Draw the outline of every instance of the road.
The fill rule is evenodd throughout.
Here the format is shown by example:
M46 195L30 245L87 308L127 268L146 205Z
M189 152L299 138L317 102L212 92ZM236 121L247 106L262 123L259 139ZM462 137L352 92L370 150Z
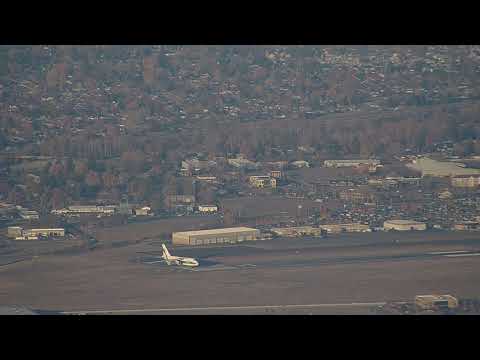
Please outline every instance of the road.
M364 311L378 306L382 306L386 304L385 302L370 302L368 303L348 303L326 304L300 304L276 305L230 306L196 307L174 308L144 309L128 309L106 310L83 310L71 312L60 312L64 315L118 315L125 314L129 315L133 314L154 315L166 315L170 314L177 315L181 314L185 315L200 314L256 314L271 313L277 311L285 313L295 313L302 312L315 313L319 311L325 311L325 309L330 308L337 310L342 308L350 311L355 308L360 308Z

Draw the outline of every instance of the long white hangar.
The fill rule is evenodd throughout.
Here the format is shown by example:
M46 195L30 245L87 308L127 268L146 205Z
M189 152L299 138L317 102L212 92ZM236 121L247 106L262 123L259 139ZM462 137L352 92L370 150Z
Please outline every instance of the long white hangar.
M256 240L259 236L260 232L257 229L245 227L235 227L231 228L227 228L203 230L182 232L174 232L172 235L172 242L176 245L202 245L211 244L234 243L244 241L249 241Z

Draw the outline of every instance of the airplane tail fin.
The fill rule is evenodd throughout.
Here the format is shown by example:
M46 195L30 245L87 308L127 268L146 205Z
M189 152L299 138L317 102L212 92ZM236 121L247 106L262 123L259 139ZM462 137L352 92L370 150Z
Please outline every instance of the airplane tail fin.
M171 256L166 246L164 245L166 244L162 244L163 251L163 255L164 259L168 260Z

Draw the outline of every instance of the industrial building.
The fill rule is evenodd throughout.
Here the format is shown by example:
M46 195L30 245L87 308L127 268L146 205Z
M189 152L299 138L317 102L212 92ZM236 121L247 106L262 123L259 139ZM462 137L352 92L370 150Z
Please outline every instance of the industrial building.
M371 231L369 225L357 223L347 223L343 224L335 224L319 225L320 229L329 233L353 232L366 232Z
M195 171L199 171L208 169L216 166L218 164L214 161L208 160L188 159L187 160L183 160L181 164L183 169L190 172Z
M380 161L379 160L371 159L360 159L358 160L325 160L324 163L324 167L357 167L361 165L376 166L380 165Z
M388 231L389 230L405 231L414 230L426 230L426 223L410 220L389 220L384 222L384 230Z
M460 176L452 177L451 179L451 183L453 187L459 187L474 188L480 186L480 176L471 176L467 175L465 176Z
M217 177L215 176L196 176L196 178L197 180L206 182L211 183L217 182Z
M147 206L139 208L134 208L133 211L134 215L137 216L151 216L154 214L151 212L151 208Z
M37 220L39 219L39 215L37 211L33 210L20 209L19 214L22 219L29 220Z
M277 228L272 228L271 231L275 234L279 236L291 237L304 236L321 236L322 232L322 228L315 228L311 226L301 226L303 227L299 227Z
M257 164L256 163L244 158L240 157L236 158L230 159L227 160L228 164L236 168L254 169L257 168Z
M283 176L282 171L280 170L274 170L270 171L270 176L277 179L281 179Z
M268 176L251 176L250 175L249 180L250 185L259 188L269 187L274 188L276 187L276 179L272 177Z
M476 231L480 230L480 223L476 221L462 221L464 222L459 222L455 224L454 225L454 230L465 231Z
M467 168L464 163L460 163L448 161L439 161L435 160L425 157L414 160L412 163L407 164L406 166L414 170L421 172L423 178L425 176L447 177L451 176L455 177L460 176L480 176L480 169Z
M8 227L7 230L7 236L12 238L16 238L17 237L22 236L22 231L23 231L22 227L16 226L12 226L14 227Z
M180 209L185 208L187 211L192 212L196 200L195 195L167 195L165 199L166 204L168 208L172 209Z
M38 228L34 229L24 229L21 227L16 226L14 227L7 227L7 236L11 237L16 239L14 240L37 240L39 236L48 237L65 237L65 228L46 228L42 229Z
M358 203L373 202L375 201L375 195L368 187L364 187L360 186L360 187L349 189L342 190L338 192L338 196L341 200Z
M454 297L450 295L419 295L415 297L415 304L419 309L424 310L449 309L453 309L458 307L458 300Z
M310 166L310 165L307 161L301 160L297 160L299 161L294 161L289 164L292 166L298 168L309 168Z
M218 210L218 206L216 205L199 205L198 208L199 212L204 213L210 213L217 212Z
M201 245L212 244L233 243L243 241L255 240L259 238L260 232L259 230L253 228L241 227L237 227L233 228L228 228L180 232L176 232L172 234L172 240L173 244L184 245Z
M51 213L57 215L63 215L70 216L75 215L73 216L92 214L113 215L118 207L114 205L99 206L95 205L74 205L63 209L52 210Z

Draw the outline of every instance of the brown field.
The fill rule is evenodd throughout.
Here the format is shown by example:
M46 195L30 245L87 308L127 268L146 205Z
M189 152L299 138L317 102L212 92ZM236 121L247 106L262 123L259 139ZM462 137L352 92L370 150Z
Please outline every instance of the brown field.
M134 242L146 239L164 239L173 232L178 231L187 231L191 230L202 229L213 226L220 226L220 218L216 215L211 216L191 217L180 217L165 219L161 219L143 222L134 223L98 230L95 237L101 242L120 242L125 241Z
M297 216L298 206L301 205L303 213L322 207L320 203L311 200L299 199L287 199L278 197L253 197L251 198L225 199L221 203L221 207L224 209L228 209L235 212L240 211L242 216L254 217L255 216L271 215L284 213L288 216Z

